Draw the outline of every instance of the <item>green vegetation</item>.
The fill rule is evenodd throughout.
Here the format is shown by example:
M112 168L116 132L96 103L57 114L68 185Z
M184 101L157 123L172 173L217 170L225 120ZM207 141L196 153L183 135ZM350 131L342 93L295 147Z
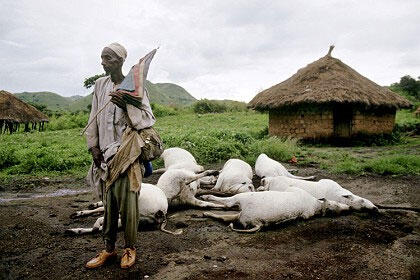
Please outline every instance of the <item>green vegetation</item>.
M10 135L0 135L0 176L3 177L16 174L29 174L41 176L43 175L66 174L85 174L91 162L91 157L86 148L85 140L79 136L80 129L27 133L18 133Z
M99 74L86 78L85 77L84 84L83 82L84 87L88 89L94 86L97 79L102 78L100 77L104 77L107 75L104 73L100 74Z
M90 94L88 95L83 97L75 100L69 104L68 110L71 112L90 112L92 99L92 94Z
M399 110L396 115L396 125L395 130L399 132L412 134L415 135L419 135L420 133L420 118L415 116L414 112L411 110Z
M263 124L268 123L267 115L251 112L238 112L236 113L212 114L201 115L189 114L184 114L173 117L166 117L159 119L155 126L161 135L166 147L172 147L176 146L186 149L192 153L201 164L207 164L221 162L233 158L240 158L245 160L252 164L254 163L258 154L263 153L282 161L288 161L299 149L296 139L290 139L268 138Z
M319 167L330 171L334 173L344 173L358 175L366 173L374 173L382 175L420 175L420 138L416 137L406 137L402 143L394 145L371 147L352 147L354 148L344 147L339 148L327 146L319 147L310 146L302 147L298 164L305 166L314 164Z
M198 114L214 113L235 112L239 112L248 111L246 103L237 101L227 100L213 100L203 99L194 103L192 106L193 111Z
M89 114L81 112L77 113L70 113L56 114L51 116L50 119L49 123L47 125L47 130L49 131L53 131L69 129L78 128L83 128L87 123L89 118Z
M72 101L71 99L62 96L56 93L50 92L24 92L20 93L16 93L15 96L24 101L33 104L37 104L46 106L46 109L52 111L67 110L69 105Z
M419 76L416 80L409 75L407 75L400 78L400 82L394 83L390 86L390 89L402 95L413 102L415 102L419 103L420 99L420 78Z
M335 173L359 174L372 173L384 175L420 175L420 137L403 136L401 141L393 145L383 146L357 147L340 147L305 145L292 138L281 139L274 137L268 137L268 115L247 110L242 112L228 112L216 114L196 114L189 109L154 104L153 109L157 117L156 128L161 135L166 147L178 146L189 150L201 165L221 163L230 158L241 158L253 165L258 155L264 153L280 162L286 162L294 156L298 159L298 165L319 167ZM79 136L81 129L87 124L88 113L66 113L53 115L45 132L19 133L11 135L0 135L0 177L20 176L24 174L35 176L71 174L84 175L91 161L91 157L87 151L84 137ZM397 118L398 126L407 123L418 123L418 119L404 111L398 113ZM158 160L154 162L155 168L162 167L162 161Z

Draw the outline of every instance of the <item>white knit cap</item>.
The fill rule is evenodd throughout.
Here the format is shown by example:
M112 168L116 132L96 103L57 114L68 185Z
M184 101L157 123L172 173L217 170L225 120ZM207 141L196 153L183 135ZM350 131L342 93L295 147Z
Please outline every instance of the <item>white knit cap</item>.
M107 46L107 48L109 48L115 52L119 57L123 58L123 60L124 62L127 56L127 52L125 48L120 44L116 42L114 42Z

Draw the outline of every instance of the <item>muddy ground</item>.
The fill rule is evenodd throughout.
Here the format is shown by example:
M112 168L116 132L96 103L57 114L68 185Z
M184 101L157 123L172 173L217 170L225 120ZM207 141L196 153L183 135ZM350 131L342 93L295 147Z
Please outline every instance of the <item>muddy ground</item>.
M19 197L23 200L0 202L0 279L217 279L412 279L420 279L420 226L418 213L411 211L382 210L376 215L365 213L352 213L338 217L320 217L305 221L295 221L285 225L268 228L256 234L241 234L231 231L225 224L202 217L202 210L192 209L171 211L175 216L170 218L168 229L182 228L185 232L177 237L156 230L142 228L138 235L138 258L136 264L128 270L120 270L118 261L96 270L84 269L84 263L103 248L101 235L68 236L63 233L66 228L92 225L97 217L88 217L76 219L68 218L74 211L86 208L93 200L92 192L58 197L27 199L30 193L42 194L65 188L80 190L86 188L82 178L47 179L39 180L18 180L0 185L0 198ZM318 178L332 178L350 190L379 204L420 207L420 178L416 176L395 178L391 177L334 175L312 168L301 168L297 174L304 175L316 174ZM120 232L117 246L121 249L123 244ZM156 183L158 176L153 176L146 181Z

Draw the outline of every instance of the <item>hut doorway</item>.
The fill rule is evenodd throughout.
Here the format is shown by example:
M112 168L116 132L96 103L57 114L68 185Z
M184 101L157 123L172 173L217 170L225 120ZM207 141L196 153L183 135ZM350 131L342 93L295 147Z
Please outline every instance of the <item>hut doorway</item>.
M352 122L353 114L351 106L336 105L333 111L334 131L334 136L336 137L343 138L347 138L351 136L351 126Z

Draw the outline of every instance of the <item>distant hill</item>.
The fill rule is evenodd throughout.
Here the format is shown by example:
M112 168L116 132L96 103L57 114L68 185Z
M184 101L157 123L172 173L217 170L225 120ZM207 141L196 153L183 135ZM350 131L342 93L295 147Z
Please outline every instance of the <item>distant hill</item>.
M146 81L146 87L149 93L150 97L152 103L155 103L169 105L180 105L182 106L189 105L197 100L191 95L183 88L175 84L169 83L158 83L154 84L149 81Z
M75 100L69 104L69 111L73 112L80 111L90 111L90 107L92 99L92 93L88 95Z
M56 93L50 92L24 92L20 93L16 93L15 96L24 101L35 104L45 105L49 110L54 111L63 110L67 110L70 103L72 102L70 98L64 97Z
M69 97L68 97L71 101L75 101L83 98L85 96L78 95L74 95Z
M92 95L83 96L77 95L69 97L64 97L56 93L50 92L24 92L20 93L16 93L15 96L26 102L36 104L45 105L50 111L60 111L60 110L73 112L78 111L88 111L92 100ZM149 81L146 81L146 86L150 96L151 102L160 104L181 106L190 105L197 100L192 96L183 88L175 84L169 83L158 83L154 84Z

